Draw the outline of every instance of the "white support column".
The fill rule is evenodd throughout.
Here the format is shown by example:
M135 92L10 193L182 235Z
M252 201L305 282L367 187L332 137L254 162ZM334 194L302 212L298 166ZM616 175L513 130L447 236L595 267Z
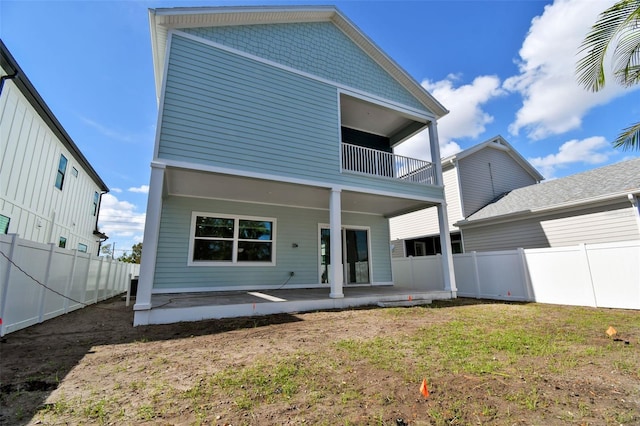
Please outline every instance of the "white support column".
M437 205L438 218L441 244L444 290L449 291L453 293L457 292L453 262L450 236L446 200L442 203ZM440 155L438 134L436 122L432 121L428 126L429 132L430 149L432 162L435 166L436 174L436 185L443 185L442 169Z
M330 252L331 274L330 279L331 287L330 298L344 298L343 289L342 245L341 218L341 190L332 189L330 195Z
M136 311L151 310L151 296L154 278L157 251L158 235L159 231L162 205L162 199L164 188L165 165L161 164L151 163L151 175L146 214L144 237L143 236L144 248L142 252L139 279L134 310Z

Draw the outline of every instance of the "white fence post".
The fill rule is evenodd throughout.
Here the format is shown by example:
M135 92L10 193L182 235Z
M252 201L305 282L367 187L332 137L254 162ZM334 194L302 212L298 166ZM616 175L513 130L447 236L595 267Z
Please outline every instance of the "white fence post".
M517 248L521 265L522 283L525 288L525 292L528 301L534 301L535 297L532 293L532 288L531 283L529 278L529 274L527 265L525 252L523 248Z
M81 303L85 306L86 306L87 299L86 301L87 292L87 288L89 284L89 278L91 267L92 262L92 258L90 257L88 258L87 259L87 263L88 262L84 279L84 285L82 289Z
M100 259L100 263L98 268L96 280L96 290L94 300L93 298L93 303L97 303L99 298L100 286L101 282L102 270L104 262L105 257L101 257Z
M7 261L7 268L4 275L4 279L2 285L2 299L0 302L0 320L2 320L0 324L0 337L4 336L6 328L6 319L4 316L6 308L6 304L8 299L9 282L11 274L10 274L14 258L15 250L18 240L18 234L12 234L11 239L10 248Z
M474 283L476 288L476 298L481 298L481 290L480 275L478 265L477 252L472 250L471 254L472 258L473 270Z
M591 269L588 252L587 251L586 244L582 243L578 245L578 247L581 253L584 258L584 261L586 265L586 270L588 279L588 283L591 289L593 295L594 305L596 307L598 307L598 303L597 298L594 282L593 275Z
M49 285L49 281L52 262L55 249L55 243L49 243L49 250L47 263L44 281L44 286L41 286L39 296L40 300L38 318L38 323L43 322L44 312L45 305L46 291Z
M72 262L71 269L65 290L64 295L65 295L64 304L64 314L68 313L69 307L69 299L71 295L71 291L73 282L75 276L76 268L76 264L78 255L78 251L74 249L74 254Z

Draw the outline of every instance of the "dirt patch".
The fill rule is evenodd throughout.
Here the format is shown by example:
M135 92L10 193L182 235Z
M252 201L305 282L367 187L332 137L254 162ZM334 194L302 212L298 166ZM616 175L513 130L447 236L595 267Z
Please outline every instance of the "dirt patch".
M373 308L207 321L132 328L133 312L119 297L5 336L0 346L0 424L201 424L222 425L351 424L412 425L489 424L494 425L565 424L598 425L640 424L640 312L531 304L497 303L465 299L412 308ZM422 380L427 379L429 395L426 399L419 391ZM610 337L605 332L612 325L619 333Z

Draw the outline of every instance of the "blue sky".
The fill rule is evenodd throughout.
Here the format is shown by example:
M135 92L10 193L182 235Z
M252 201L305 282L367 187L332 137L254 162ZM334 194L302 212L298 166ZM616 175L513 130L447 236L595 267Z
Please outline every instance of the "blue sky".
M612 149L610 143L623 128L640 119L640 87L624 90L609 79L605 90L595 94L578 87L574 74L577 48L600 11L614 3L610 0L502 1L300 1L296 4L334 4L359 28L442 103L451 112L438 122L442 155L446 156L501 134L549 180L635 157L640 153ZM100 227L116 245L116 256L142 239L157 114L147 8L263 4L294 4L290 2L142 1L57 1L1 0L0 5L0 36L43 98L111 190L103 199ZM427 151L424 135L418 135L401 152L421 159Z

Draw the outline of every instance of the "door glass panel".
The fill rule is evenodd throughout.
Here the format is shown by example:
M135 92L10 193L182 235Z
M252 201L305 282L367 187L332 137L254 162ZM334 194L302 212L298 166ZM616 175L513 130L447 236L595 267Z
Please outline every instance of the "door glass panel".
M369 283L368 238L366 230L361 230L345 229L346 268L346 283Z
M320 246L321 264L321 283L329 283L330 271L329 272L330 264L330 229L321 229L321 242Z

